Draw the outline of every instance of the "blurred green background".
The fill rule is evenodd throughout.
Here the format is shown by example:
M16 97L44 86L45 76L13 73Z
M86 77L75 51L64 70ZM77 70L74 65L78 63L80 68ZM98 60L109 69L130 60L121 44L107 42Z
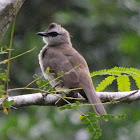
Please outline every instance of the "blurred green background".
M15 59L11 62L10 77L11 79L10 84L10 88L23 87L33 80L33 75L41 73L38 61L38 53L44 45L42 38L36 35L36 32L40 31L44 31L51 22L55 22L60 24L68 30L72 36L72 42L74 47L84 56L88 63L91 71L112 68L116 66L139 68L140 54L140 0L46 0L26 0L19 12L17 18L14 37L12 56L14 56L26 51L36 46L36 49L29 54L27 54L17 59ZM79 114L76 110L70 110L60 111L55 107L46 107L34 106L32 107L25 107L15 110L11 110L7 116L0 112L0 140L75 140L86 140L90 139L92 135L88 133L84 126L80 122L78 118ZM119 120L119 119L111 120L108 122L99 121L103 134L98 140L140 140L140 112L139 108L140 104L139 102L134 102L130 104L123 103L115 104L109 104L105 106L108 113L117 115L122 114L127 114L126 119ZM9 46L11 27L10 27L1 41L0 47L5 45ZM93 79L95 86L101 81L102 77L95 77ZM116 91L117 87L115 82L107 91ZM21 91L17 91L10 95L29 93ZM81 109L86 113L90 108L86 107ZM8 57L5 55L0 57L0 61ZM136 89L135 85L131 85L132 89ZM1 65L0 67L5 68L5 65Z

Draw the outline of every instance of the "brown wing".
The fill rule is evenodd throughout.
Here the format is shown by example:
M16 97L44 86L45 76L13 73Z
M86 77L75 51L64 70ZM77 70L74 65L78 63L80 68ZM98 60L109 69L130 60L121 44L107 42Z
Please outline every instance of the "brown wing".
M61 77L60 80L62 80L64 85L69 88L74 88L79 86L79 77L78 73L74 70L74 68L71 64L68 57L66 56L62 53L58 53L56 54L57 56L52 58L52 59L49 60L49 64L50 70L52 70L55 74L59 75L58 74L62 72L63 72L67 74L63 74L65 75ZM69 73L66 73L67 71Z

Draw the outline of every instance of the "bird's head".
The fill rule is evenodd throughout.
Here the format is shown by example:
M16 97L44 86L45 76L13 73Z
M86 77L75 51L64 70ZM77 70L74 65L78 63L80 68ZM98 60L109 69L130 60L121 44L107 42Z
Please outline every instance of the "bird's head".
M37 35L39 35L43 37L44 44L45 42L46 44L54 46L57 45L64 43L71 43L70 38L69 32L60 25L55 23L51 23L47 29L46 28L45 32L38 32Z

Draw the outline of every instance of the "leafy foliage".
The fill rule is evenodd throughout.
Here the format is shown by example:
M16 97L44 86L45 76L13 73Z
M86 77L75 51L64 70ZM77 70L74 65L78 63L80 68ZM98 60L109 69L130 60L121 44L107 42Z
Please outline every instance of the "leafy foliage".
M106 69L104 70L98 71L91 73L91 78L92 76L101 75L110 75L102 81L100 83L96 89L98 91L102 91L111 84L116 79L117 79L118 89L120 91L125 91L130 90L130 85L129 76L132 76L134 80L135 80L137 85L140 85L138 81L138 76L140 76L140 71L136 69L132 68L127 68L117 67L107 70ZM122 116L118 116L108 115L97 115L94 113L88 112L87 115L85 115L80 111L83 114L78 117L81 119L82 124L85 124L87 129L89 132L90 133L94 133L94 139L98 139L102 134L102 131L98 123L98 118L100 117L105 120L107 120L110 118L122 118ZM46 80L38 80L38 78L35 78L36 83L39 89L54 91L52 90L56 90L50 86L50 82ZM76 109L79 111L78 107L80 106L80 102L77 101L77 102L73 104L69 103L59 108L59 110L72 109ZM14 102L12 101L3 100L3 110L5 114L8 114L8 110ZM7 77L9 74L0 73L0 80L7 80ZM58 74L58 78L63 76L64 75L69 73L60 72L62 73ZM52 74L54 73L50 73L50 69L48 67L46 70L46 73L54 75ZM26 52L24 53L16 56L12 58L12 59L16 58L25 54ZM11 57L11 55L9 55L9 57L6 62L10 63ZM0 90L3 90L5 86L4 85L0 85ZM1 54L7 53L3 48L1 51ZM12 47L12 42L10 46ZM2 96L4 95L2 94L1 94Z
M70 29L70 31L74 37L75 42L79 42L75 46L83 53L87 52L87 56L92 56L93 52L97 51L101 53L101 56L98 53L97 62L100 62L100 65L95 65L96 69L100 69L103 65L111 67L115 65L120 65L120 63L126 66L134 65L132 67L138 66L140 58L139 53L140 49L139 44L140 39L139 32L139 19L138 21L139 10L138 6L140 3L138 0L134 1L135 0L127 1L98 1L92 0L82 1L61 1L56 4L56 1L42 1L40 4L33 0L31 5L29 0L23 7L18 17L20 22L17 22L16 33L16 38L14 41L14 48L16 53L22 52L31 46L37 45L39 46L33 55L29 55L25 58L21 59L15 63L13 67L19 66L22 61L22 65L20 75L24 75L25 79L29 79L30 75L34 74L34 71L38 66L37 56L40 49L39 47L42 46L40 39L34 36L36 30L40 28L43 29L51 21L55 21L67 27L72 29L72 33ZM23 108L20 112L13 111L6 117L1 117L1 127L0 136L2 140L6 140L12 137L14 139L28 139L32 140L45 139L49 134L49 139L57 139L53 137L57 136L58 140L67 138L65 136L71 136L67 139L76 139L74 136L80 130L81 126L77 127L78 129L70 122L68 118L64 121L64 119L55 122L56 118L54 118L58 115L55 109L49 108L50 107L44 108L39 107L34 108L30 107L25 111ZM140 117L139 108L137 110L134 104L126 112L131 114L131 118L128 124L128 121L120 122L115 122L116 124L111 123L108 125L102 125L102 129L104 129L106 135L104 135L102 139L109 139L108 137L112 138L119 139L123 136L124 139L138 139L139 131L132 131L138 128L136 121L138 122ZM11 81L16 81L11 84L16 84L12 87L17 87L22 86L26 84L26 80L11 77ZM135 77L133 76L138 87L140 81L138 76ZM93 64L94 62L90 57L86 57L89 64ZM48 129L40 129L48 127L48 125L45 125L46 120L51 124ZM124 111L124 106L117 106L117 109ZM95 47L83 47L83 44L89 44ZM23 60L33 60L31 65L27 65L27 61ZM32 10L27 14L27 10L32 6ZM52 10L52 5L55 5L56 10ZM69 132L74 128L74 135ZM32 18L30 17L37 11L36 15ZM4 43L8 42L9 38L7 35L7 39ZM70 113L68 117L71 117L72 113L69 111ZM35 130L39 133L35 134L33 130ZM121 129L125 125L125 130ZM37 19L41 22L36 23ZM46 14L46 8L47 10L49 14ZM51 126L54 123L53 130ZM117 80L118 76L114 75ZM71 11L69 7L73 7ZM127 61L128 55L129 57L129 61ZM109 59L113 57L112 61ZM11 71L12 75L15 73ZM91 35L87 35L88 32ZM47 85L46 88L50 88ZM40 122L43 122L42 126ZM128 108L126 106L125 110Z
M114 119L122 119L126 118L126 114L120 115L116 116L118 115L113 115L107 114L109 115L100 115L101 118L105 120Z
M110 76L109 76L102 81L101 81L99 85L97 86L96 91L102 91L111 84L112 84L113 81L117 79L118 91L122 92L125 91L130 91L131 88L129 87L131 86L130 82L129 77L132 77L135 81L136 84L139 89L140 89L140 70L139 70L135 68L128 68L118 67L114 67L114 68L106 70L107 69L101 70L94 72L91 73L91 77L99 75L99 76L106 75L112 75Z
M4 73L0 73L0 81L5 81L7 79L7 75Z
M88 112L87 115L83 114L78 117L81 119L82 124L86 125L86 127L89 133L95 134L94 135L93 139L97 139L102 135L102 131L100 127L98 122L98 118L102 118L103 120L108 121L110 119L121 119L126 117L126 115L117 115L119 116L107 114L108 115L98 115L94 113L90 112ZM61 107L59 107L59 110L72 109L76 109L80 106L80 102L78 101L76 101L75 104L71 104L71 103L65 105Z
M2 93L3 94L5 92L3 91L5 87L4 82L6 81L7 77L6 73L1 72L0 75L0 97ZM1 70L0 69L0 71L1 71Z
M118 91L122 92L125 91L130 91L130 84L129 77L126 75L121 75L123 76L119 76L117 77Z
M46 80L37 80L36 83L39 88L45 87L44 88L46 87L47 90L49 87L47 89L47 87L49 84L50 83Z
M82 115L84 116L80 115L79 118L80 118L82 123L86 125L87 125L87 129L89 132L90 133L94 133L94 138L92 139L97 139L102 135L102 131L98 123L98 118L100 117L106 121L110 119L111 118L116 119L120 118L119 119L125 118L127 116L125 115L117 115L119 116L111 115L107 114L109 115L97 115L94 113L90 112L89 111L87 115Z
M98 139L102 134L102 132L98 123L97 117L99 117L94 113L88 112L88 114L84 116L81 117L80 115L81 121L82 123L86 125L87 125L87 129L89 132L90 133L94 133L95 137L94 135L94 139Z
M73 104L67 104L63 106L59 107L59 110L71 109L78 108L80 106L80 102L78 101L77 101Z
M49 81L47 80L43 80L45 79L41 80L37 80L36 83L38 87L38 91L39 89L43 89L45 91L49 90L51 93L51 91L55 91L55 89L51 86Z
M94 139L97 139L102 135L100 127L98 123L97 117L98 119L99 116L94 113L88 112L87 116L86 114L85 116L84 114L79 116L79 117L81 120L82 124L85 124L87 127L87 131L88 129L89 133L94 133L95 134ZM80 103L81 102L76 101L76 103L74 104L67 104L61 107L59 107L59 110L71 109L75 109L75 108L79 107Z
M127 74L133 76L131 75L135 75L140 76L140 70L139 70L135 68L129 68L119 67L115 67L107 70L106 69L102 70L101 70L94 72L91 73L91 77L99 75L99 76L104 75L110 75L121 76L123 74Z
M132 77L135 81L136 84L139 89L140 89L140 76L133 75Z
M96 86L96 91L99 92L103 91L107 86L108 86L116 79L115 76L108 76L108 77L104 79L104 80L99 83L101 84L98 84L97 88Z
M140 86L139 80L140 76L140 72L139 70L134 68L130 68L114 67L114 68L107 70L106 69L104 70L98 71L91 73L91 76L95 76L100 75L100 76L105 75L109 75L103 81L102 80L98 86L97 85L96 91L100 92L102 91L111 84L115 80L117 80L118 89L120 92L123 91L129 91L130 89L130 82L129 77L132 76L135 81L138 87L139 86ZM94 134L94 138L92 139L97 139L102 135L102 131L98 123L98 119L101 118L106 121L106 120L120 118L125 118L125 115L117 115L119 116L113 115L97 115L93 113L89 112L85 115L80 111L78 107L80 106L80 102L77 101L77 102L73 104L67 101L68 104L67 104L63 106L59 107L59 110L71 109L75 109L79 111L82 115L79 116L79 117L81 120L82 124L86 125L86 127L89 132ZM37 84L39 88L43 88L46 90L50 89L54 90L56 90L49 86L49 81L45 80L37 80L36 83ZM65 74L63 73L58 76L62 76ZM49 69L45 70L49 72ZM62 98L65 98L64 95ZM65 100L67 99L63 99Z
M13 100L9 101L5 100L3 103L3 107L8 108L6 109L10 109L12 104L15 102Z

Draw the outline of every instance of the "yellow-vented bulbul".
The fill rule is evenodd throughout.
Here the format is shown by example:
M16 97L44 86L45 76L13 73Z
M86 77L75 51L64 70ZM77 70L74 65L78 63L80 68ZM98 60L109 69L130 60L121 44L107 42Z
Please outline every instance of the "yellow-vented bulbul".
M96 94L90 75L89 69L87 64L85 60L72 46L69 33L68 31L59 25L55 23L51 23L45 32L38 32L37 34L41 36L43 36L43 40L46 44L40 52L39 57L39 61L42 72L44 76L47 80L51 81L50 84L54 87L59 87L62 89L68 89L81 88L83 89L76 90L76 92L81 94L83 97L87 98L90 103L93 104L94 111L98 114L106 114L106 112L100 100ZM63 72L65 72L64 76L63 76L56 80L52 80L56 78L57 78L57 74ZM45 72L47 71L46 70L49 66L50 73ZM51 73L55 73L53 74L49 74Z

